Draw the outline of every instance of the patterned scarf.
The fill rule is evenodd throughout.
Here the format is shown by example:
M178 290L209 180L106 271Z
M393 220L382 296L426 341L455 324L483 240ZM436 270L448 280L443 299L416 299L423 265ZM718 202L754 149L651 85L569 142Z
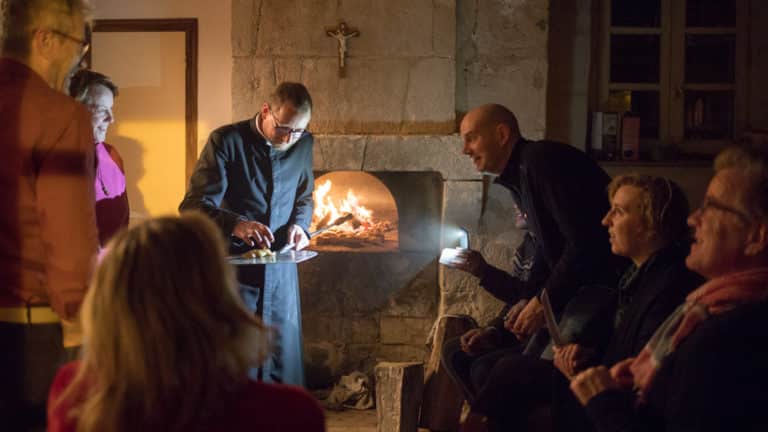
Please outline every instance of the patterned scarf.
M680 306L665 320L630 366L634 379L635 385L639 390L640 400L642 403L663 360L673 352L687 336L693 332L697 325L712 315L722 314L744 304L755 303L768 299L768 268L760 268L711 279L688 295L685 302Z

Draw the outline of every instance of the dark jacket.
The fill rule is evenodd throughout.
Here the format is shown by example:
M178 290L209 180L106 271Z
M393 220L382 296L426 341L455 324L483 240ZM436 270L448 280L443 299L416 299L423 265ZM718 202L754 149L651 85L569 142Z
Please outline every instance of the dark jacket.
M638 410L634 409L635 401L632 394L613 391L604 392L592 399L587 406L587 411L601 432L628 431L768 431L768 329L768 302L743 306L721 315L715 315L700 324L663 363L656 376L648 394L648 404Z
M688 294L705 282L701 276L687 269L684 258L688 255L688 246L672 245L659 251L647 260L640 269L638 274L627 289L633 292L632 299L615 331L600 363L609 367L617 362L637 355L649 340L659 326L685 299Z
M531 142L522 138L515 143L510 160L496 182L509 189L527 215L528 224L542 252L542 256L550 271L541 288L547 288L554 311L560 312L580 286L597 284L615 286L619 271L627 262L611 254L607 233L601 222L609 207L605 189L611 179L596 163L583 152L569 145L548 141Z
M596 356L591 365L601 364L610 367L617 362L637 355L645 345L662 322L684 301L687 294L704 282L703 278L687 269L684 262L689 247L680 245L671 245L659 251L648 259L637 271L635 276L624 289L625 295L630 294L632 298L624 310L621 321L613 332L604 333L602 329L612 326L616 308L599 329L591 328L587 344L596 351ZM590 431L594 429L582 407L569 388L569 381L558 371L554 371L553 415L555 430L573 432L582 431ZM605 346L606 338L600 346L603 333L610 336L609 342ZM598 346L589 344L598 341Z

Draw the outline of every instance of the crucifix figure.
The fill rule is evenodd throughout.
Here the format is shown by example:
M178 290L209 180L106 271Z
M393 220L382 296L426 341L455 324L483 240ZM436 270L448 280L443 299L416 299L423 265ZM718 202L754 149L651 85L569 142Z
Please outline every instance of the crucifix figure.
M347 40L350 38L359 36L359 31L351 28L348 28L345 22L340 22L337 28L326 29L326 35L336 39L339 45L338 49L339 61L339 75L344 78L345 75L345 61L347 49Z

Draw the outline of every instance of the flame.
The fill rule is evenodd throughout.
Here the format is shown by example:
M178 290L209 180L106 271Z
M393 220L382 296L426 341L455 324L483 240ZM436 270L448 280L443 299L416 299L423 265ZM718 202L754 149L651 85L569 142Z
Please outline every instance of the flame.
M358 196L350 189L347 191L346 198L338 202L334 202L330 195L331 190L333 185L331 180L327 180L315 188L313 196L315 203L312 225L312 230L323 228L338 218L349 213L353 214L359 228L371 223L373 212L360 204ZM355 231L354 225L347 222L333 229L335 230L346 231Z

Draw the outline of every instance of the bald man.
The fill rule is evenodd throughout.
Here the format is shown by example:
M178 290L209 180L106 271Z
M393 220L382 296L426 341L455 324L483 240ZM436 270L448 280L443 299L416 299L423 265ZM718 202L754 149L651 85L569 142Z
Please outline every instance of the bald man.
M467 113L460 125L464 154L470 157L479 172L496 176L494 182L509 190L525 219L538 251L538 265L545 266L543 279L536 293L508 328L520 341L526 341L544 327L544 316L539 297L542 289L546 289L556 315L560 316L566 305L582 287L596 285L615 287L623 263L611 254L607 232L601 225L601 219L608 209L608 202L605 195L610 178L594 161L581 151L566 144L548 141L530 141L522 137L514 114L506 107L496 104L479 106ZM451 266L474 275L480 279L481 286L492 294L512 305L527 293L516 288L519 284L513 276L488 264L478 251L468 250ZM529 378L540 373L548 378L550 370L547 365L541 366L534 354L532 363L519 366ZM480 413L493 416L492 401L478 401ZM470 384L479 393L478 383ZM534 397L530 393L524 397ZM531 353L540 354L540 350Z

